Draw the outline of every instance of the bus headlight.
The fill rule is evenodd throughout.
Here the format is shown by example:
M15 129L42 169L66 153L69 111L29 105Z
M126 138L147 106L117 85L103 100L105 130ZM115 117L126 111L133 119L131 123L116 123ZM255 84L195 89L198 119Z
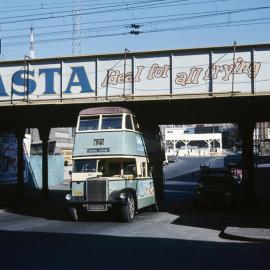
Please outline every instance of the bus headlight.
M123 192L121 193L120 194L120 199L124 200L126 198L126 194Z
M66 196L66 200L70 201L72 197L71 194L66 194L65 198Z

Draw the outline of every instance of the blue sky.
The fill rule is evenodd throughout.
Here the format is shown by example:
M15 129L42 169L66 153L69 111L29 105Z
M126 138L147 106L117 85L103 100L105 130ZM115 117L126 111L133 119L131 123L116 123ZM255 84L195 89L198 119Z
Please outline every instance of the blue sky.
M123 52L126 48L132 51L159 50L168 49L230 45L235 41L239 44L269 43L270 11L270 2L265 0L180 0L176 1L170 0L82 0L81 21L81 54L100 54L114 52ZM72 18L73 0L14 0L10 2L1 0L0 19L0 32L2 44L1 60L20 59L29 54L30 27L34 27L36 57L40 58L53 56L72 55L72 38L73 22ZM140 35L133 35L129 34L132 24L139 24Z

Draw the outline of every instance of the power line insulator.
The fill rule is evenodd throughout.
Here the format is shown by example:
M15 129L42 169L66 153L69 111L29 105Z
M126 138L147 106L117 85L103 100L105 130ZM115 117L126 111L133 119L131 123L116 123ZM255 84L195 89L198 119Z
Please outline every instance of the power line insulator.
M131 30L130 33L132 35L139 35L140 33L140 31L135 30Z
M138 24L131 24L131 28L135 29L139 29L141 26Z

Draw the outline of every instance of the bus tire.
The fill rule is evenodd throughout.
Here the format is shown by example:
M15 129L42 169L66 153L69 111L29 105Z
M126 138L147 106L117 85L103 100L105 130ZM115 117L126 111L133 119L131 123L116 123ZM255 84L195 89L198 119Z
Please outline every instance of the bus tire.
M133 221L135 214L136 210L135 199L133 195L131 194L129 194L127 200L127 204L121 208L121 212L122 220L129 223Z
M77 208L73 207L69 207L69 214L73 221L79 221L79 212Z

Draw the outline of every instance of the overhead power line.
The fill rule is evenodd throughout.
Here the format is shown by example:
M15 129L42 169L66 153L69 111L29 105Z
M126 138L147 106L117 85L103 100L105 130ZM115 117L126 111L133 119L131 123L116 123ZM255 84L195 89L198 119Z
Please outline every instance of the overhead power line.
M128 32L111 33L107 34L93 35L82 36L81 39L96 38L106 37L121 36L133 34L135 35L140 34L145 34L162 32L177 31L191 30L198 29L216 28L225 27L244 26L248 25L269 24L270 22L270 17L266 18L263 18L240 20L232 22L229 24L226 22L216 23L200 24L192 25L181 27L175 27L163 28L154 30L150 29L151 30L137 31L140 33L131 33L131 31L135 31L137 30L132 30ZM50 43L68 41L72 39L72 37L66 37L64 38L49 39L39 40L35 42L41 44L47 43ZM27 44L27 42L15 42L11 43L7 43L3 44L3 46L8 47L18 46Z
M184 14L175 14L169 16L169 18L166 16L158 16L162 19L157 20L139 21L135 23L129 24L119 24L103 26L98 27L84 28L80 29L80 32L101 31L119 30L127 28L134 28L134 30L143 27L155 24L156 25L162 24L175 23L181 21L189 20L207 17L208 18L224 15L231 14L236 14L254 11L254 8L245 8L243 9L229 10L225 10L217 12L204 12ZM47 32L35 34L36 37L62 35L70 33L70 30L61 30L59 31ZM28 38L28 35L11 35L9 36L2 36L2 40L11 39L24 38ZM265 20L269 18L267 17L265 18L260 18L255 20ZM80 23L88 25L96 22L88 22L86 23ZM146 17L141 19L153 18L157 17ZM174 16L171 19L170 16ZM119 21L118 19L114 21ZM98 22L101 23L102 21Z
M155 0L155 2L161 2L154 5L148 1L143 4L131 5L131 4L127 6L123 5L118 7L114 5L113 7L107 7L102 9L98 8L91 8L81 9L81 16L105 13L119 12L129 10L137 10L150 8L153 9L183 5L196 5L201 4L212 3L212 0L209 0L197 2L192 2L183 4L182 2L187 0L181 0L167 1L165 2L161 0ZM71 17L73 16L72 11L68 10L69 11L59 11L33 15L33 14L18 16L12 16L0 18L2 20L1 25L10 24L20 23L25 22L31 22L38 21L55 19ZM231 1L229 0L215 0L220 2ZM34 16L41 16L36 18L31 18ZM18 20L15 19L19 17L23 18ZM63 15L63 13L71 13L69 14ZM32 17L28 19L22 19L28 17ZM100 9L101 10L92 11L96 9Z
M75 33L80 40L106 37L127 36L134 35L133 40L136 36L145 34L202 29L209 29L225 27L233 27L268 24L270 23L270 16L266 13L270 10L270 5L237 8L220 10L217 8L208 11L206 10L214 7L210 4L228 2L233 0L147 0L125 0L114 2L110 0L106 4L103 0L93 1L84 0L80 7L80 16L88 16L90 18L99 18L96 15L101 14L100 18L106 18L103 20L93 19L87 22L80 22L80 29L74 27L76 23L71 21L75 13L70 3L83 0L61 1L54 0L55 2L33 5L27 9L22 5L16 7L17 11L9 12L0 19L1 28L0 31L3 49L10 47L17 47L29 44L29 35L25 34L25 30L29 30L29 27L20 27L19 22L23 26L28 25L24 22L35 22L35 44L60 43L74 41ZM166 14L169 7L178 7L174 10L188 10L183 7L194 4L194 12L180 12L173 14ZM139 18L133 12L131 17L129 11L136 11L138 10ZM205 3L207 8L202 8ZM4 35L5 32L13 33ZM125 19L121 14L125 14ZM17 23L19 27L14 27Z
M1 6L0 14L1 13L12 12L16 12L35 11L33 10L39 11L55 9L73 8L73 1L65 1L63 2L49 3L31 4L31 6L27 5L17 5L15 9L14 6ZM87 6L96 7L101 6L105 7L111 5L109 6L123 5L127 7L132 4L145 3L163 2L164 4L165 2L170 0L150 0L130 1L108 2L102 3L102 1L98 0L91 0L91 3L86 4L85 2L82 6L82 7ZM182 0L179 2L187 2L187 4L198 4L201 2L194 0ZM215 2L226 1L234 1L232 0L215 0Z
M127 8L127 6L130 6L142 4L146 4L153 3L151 4L159 3L166 4L166 2L170 1L171 3L171 0L140 0L142 1L123 2L119 3L111 2L104 4L105 3L93 4L82 4L80 9L85 10L94 10L110 8L115 7L123 7ZM24 14L22 15L14 15L14 17L19 18L23 18L36 16L49 15L53 14L55 15L65 13L72 13L74 9L74 5L67 6L63 5L65 6L58 7L54 7L37 9L37 10L42 11L46 11L47 9L52 10L60 8L64 10L56 11L43 12L26 14L25 13L25 11L31 11L31 8L24 9L20 10L17 10L17 12L21 11L24 12ZM1 20L8 19L11 17L9 16L7 17L0 17ZM179 2L186 1L192 1L190 0L178 0ZM8 10L9 12L13 12L15 10ZM5 10L1 9L0 11L1 13ZM82 8L83 7L89 7L87 8ZM5 13L7 12L6 10Z
M157 16L143 16L145 17L137 17L121 19L103 20L95 21L81 22L81 25L87 25L92 24L90 25L99 24L110 23L110 24L114 22L134 21L145 19L152 19L157 18ZM206 11L203 12L182 13L163 15L159 15L158 17L161 18L167 18L180 16L193 15L212 14L212 12ZM61 24L57 24L42 26L36 26L35 29L47 29L51 28L64 27L71 26L74 24L72 23L63 23ZM23 27L25 28L15 28L1 29L1 33L13 31L22 31L30 29L27 27ZM233 12L233 10L224 10L224 12L228 11L229 12ZM21 36L16 35L16 36L21 37Z

